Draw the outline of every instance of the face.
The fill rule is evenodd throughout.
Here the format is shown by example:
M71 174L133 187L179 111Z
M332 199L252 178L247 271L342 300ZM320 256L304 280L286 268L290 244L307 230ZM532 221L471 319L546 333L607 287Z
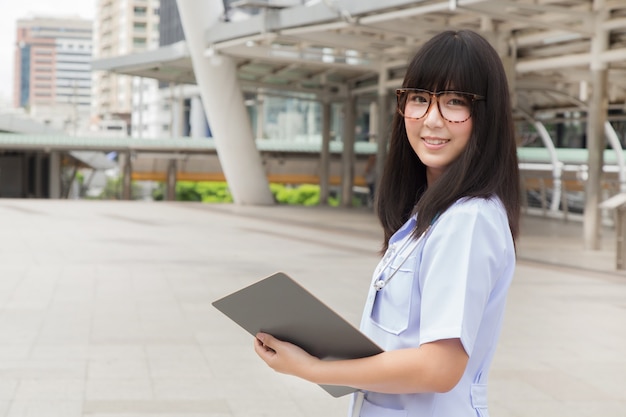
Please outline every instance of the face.
M465 149L469 140L472 129L472 117L460 123L450 122L442 117L434 99L425 116L419 119L404 118L408 138L412 148L419 158L426 165L427 180L429 184L436 180L447 168Z

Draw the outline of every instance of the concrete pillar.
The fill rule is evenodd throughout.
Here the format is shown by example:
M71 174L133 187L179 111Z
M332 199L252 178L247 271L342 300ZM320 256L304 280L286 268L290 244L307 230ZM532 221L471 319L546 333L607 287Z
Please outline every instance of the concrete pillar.
M34 197L36 198L40 198L44 197L42 190L42 177L43 179L42 170L42 162L43 156L41 152L36 152L34 156Z
M306 113L307 117L306 130L307 138L307 142L312 142L316 135L316 113L317 107L315 102L307 102L307 111Z
M122 197L121 195L122 200L132 200L132 177L131 179L132 171L132 166L131 155L132 154L128 153L124 155L123 171L122 184Z
M389 116L390 96L385 85L386 79L386 72L384 77L380 76L378 96L378 128L376 140L377 140L377 145L376 164L375 168L376 172L376 183L375 188L377 191L382 176L387 155L388 141L390 136L389 127L390 129ZM385 82L381 82L384 78Z
M166 194L165 199L168 201L175 201L176 199L177 165L177 159L170 159L168 162L167 174L166 185Z
M378 137L379 129L379 118L378 101L371 101L369 108L369 115L368 142L376 142Z
M143 77L138 77L138 87L139 91L138 98L138 107L139 109L137 113L138 118L137 123L137 130L138 130L134 136L139 138L143 138L144 126L144 122L143 118L144 114L144 98L143 81ZM130 119L132 120L132 115ZM131 125L132 127L132 121Z
M588 158L588 178L585 188L585 205L583 221L584 243L584 248L592 250L600 249L600 210L598 206L602 200L602 187L601 183L603 174L603 155L605 146L604 125L607 115L608 104L606 95L607 81L607 69L602 70L592 70L592 95L588 110L587 140Z
M330 175L330 146L331 114L331 104L327 99L321 103L322 107L322 139L320 157L320 205L328 205Z
M206 138L204 109L203 108L201 99L198 95L191 98L190 119L190 136L194 138Z
M49 155L49 199L57 199L61 198L61 154L57 151L52 151Z
M178 87L177 108L178 116L178 124L177 129L178 129L176 133L177 137L185 137L185 122L186 124L185 115L185 105L184 88L184 84L179 84Z
M620 139L617 133L609 121L605 121L604 128L605 126L605 135L615 154L617 164L619 169L618 173L619 185L619 193L626 193L626 159L624 156L624 150L621 144Z
M606 64L600 60L600 54L608 48L608 32L602 29L602 24L607 20L608 14L602 0L595 0L594 4L595 16L595 32L592 38L591 51L591 73L592 91L588 109L587 139L588 159L588 178L585 188L585 205L583 221L584 248L590 250L600 249L600 221L601 213L599 207L602 198L601 194L602 190L601 186L603 166L603 154L605 146L604 125L606 121L608 108L607 87L607 79L608 73Z
M175 84L171 81L169 84L169 94L170 114L169 135L171 139L176 135L177 129L176 125L177 121L176 104L174 92L174 88Z
M341 203L341 207L352 207L352 202L355 165L355 153L354 149L355 139L355 124L356 102L356 98L349 94L344 103L343 150L342 154Z
M257 204L270 205L274 203L262 162L254 140L252 128L245 106L242 92L239 85L235 62L229 57L220 55L216 52L205 54L206 47L204 39L204 32L219 21L224 11L223 1L218 0L176 0L186 40L208 121L212 131L221 166L236 204Z
M265 137L265 95L261 92L257 93L256 108L256 139L261 139Z

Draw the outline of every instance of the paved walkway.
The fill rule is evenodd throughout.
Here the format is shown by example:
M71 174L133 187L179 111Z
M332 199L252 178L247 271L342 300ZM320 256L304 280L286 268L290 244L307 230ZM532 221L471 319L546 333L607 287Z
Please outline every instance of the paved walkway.
M368 211L291 207L246 207L165 203L25 200L0 200L0 417L166 417L345 416L347 398L334 399L318 387L271 371L253 354L251 337L211 307L211 301L278 270L288 272L353 323L358 322L370 274L376 263L381 236L375 217ZM490 407L492 417L622 417L626 416L626 275L613 271L614 253L609 232L604 251L583 252L579 223L526 218L519 246L520 259L510 296L504 330L491 375Z

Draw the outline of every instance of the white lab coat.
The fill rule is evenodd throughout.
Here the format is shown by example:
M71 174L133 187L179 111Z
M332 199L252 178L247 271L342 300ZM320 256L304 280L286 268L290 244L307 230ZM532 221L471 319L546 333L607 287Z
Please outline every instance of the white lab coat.
M372 283L394 274L380 291L370 288L361 323L361 330L386 350L417 347L424 343L458 337L470 357L465 372L457 386L447 393L401 394L395 395L366 392L363 403L356 394L351 407L351 413L360 407L360 417L397 417L404 416L427 417L487 417L487 377L501 327L507 292L514 272L515 262L515 250L506 212L500 200L495 197L490 199L462 198L440 215L424 238L417 240L411 237L416 219L412 218L391 238L389 249L374 272Z

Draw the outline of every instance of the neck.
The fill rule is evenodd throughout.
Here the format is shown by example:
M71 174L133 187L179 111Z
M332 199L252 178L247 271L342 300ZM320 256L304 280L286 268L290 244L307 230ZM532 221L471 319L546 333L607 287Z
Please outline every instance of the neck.
M430 186L435 183L440 176L442 172L440 169L427 168L426 173L427 185Z

